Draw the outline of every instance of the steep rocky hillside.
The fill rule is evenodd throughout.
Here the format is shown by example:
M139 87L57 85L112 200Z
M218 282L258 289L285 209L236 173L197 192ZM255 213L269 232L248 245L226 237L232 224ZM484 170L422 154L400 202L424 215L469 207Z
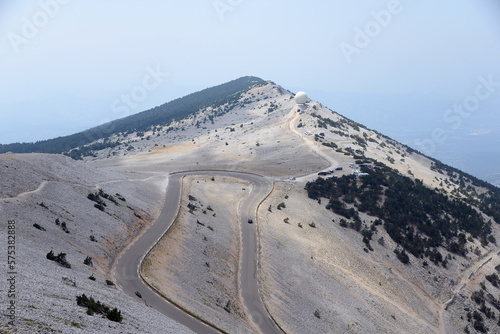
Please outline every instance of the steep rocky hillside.
M142 302L125 294L113 284L113 277L110 269L113 260L142 230L150 224L160 208L165 185L164 178L147 179L144 175L134 175L136 179L120 173L99 170L60 155L34 154L2 154L0 158L1 179L0 186L1 231L7 231L7 226L15 226L15 269L14 298L16 309L17 333L74 333L115 333L134 332L157 333L168 329L172 332L191 333L186 329L148 307ZM76 296L83 294L90 296L113 308L117 307L122 312L123 320L120 324L97 315L87 315L86 309L77 305ZM4 306L0 318L0 329L8 334L12 328L6 325L11 319ZM47 254L52 251L55 257L64 252L59 262L47 259ZM1 232L1 245L8 245L7 233ZM2 304L8 295L4 284L1 284ZM7 266L6 246L2 255L2 265ZM2 270L2 281L6 282L9 275L6 270Z
M58 155L19 154L0 154L1 229L7 228L7 220L16 220L19 255L20 318L24 329L40 326L66 332L93 332L105 325L112 332L156 332L188 332L116 288L107 286L105 280L113 280L112 263L118 253L158 216L163 202L168 172L211 169L244 171L264 175L274 182L274 190L259 208L257 222L260 239L260 278L264 303L279 325L289 333L449 333L498 332L500 315L498 241L500 237L500 192L497 188L421 154L314 101L297 106L291 92L271 82L256 85L216 104L204 105L184 118L138 130L123 131L77 149L86 154L82 162ZM242 331L254 331L253 327L246 327L244 310L228 314L220 305L210 305L210 296L201 304L189 300L195 291L207 289L207 279L196 286L197 278L192 276L186 285L181 278L174 281L177 298L193 313L206 318L208 314L224 314L217 321L221 328L232 328L236 323ZM107 304L121 308L125 319L119 324L85 313L85 309L77 306L75 297L82 293L98 298ZM203 247L202 239L190 241L189 234L196 234L198 226L180 226L162 241L164 249L189 249L194 252ZM225 196L216 197L197 187L196 200L216 208L226 205ZM174 264L157 252L154 263L163 265L153 269L165 277L176 274ZM224 242L213 242L210 254L224 254L235 269L237 259ZM234 298L236 283L233 276L218 280L216 295L225 291ZM71 270L45 258L49 250L66 253ZM233 226L216 237L237 245ZM194 266L206 275L211 274L207 267L198 268L194 260L186 268ZM83 264L87 256L92 257L93 267ZM217 259L211 259L210 268L218 268ZM238 210L227 209L228 215L237 215ZM93 274L96 282L87 278ZM38 296L36 304L31 297Z

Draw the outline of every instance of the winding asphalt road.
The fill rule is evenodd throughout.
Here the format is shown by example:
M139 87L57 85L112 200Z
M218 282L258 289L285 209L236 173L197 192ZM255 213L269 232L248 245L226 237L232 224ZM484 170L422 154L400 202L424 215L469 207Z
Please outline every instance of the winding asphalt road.
M170 175L164 206L160 215L151 227L122 253L115 263L113 271L117 283L126 293L139 299L134 293L138 290L146 304L199 334L214 333L221 333L217 328L195 317L186 310L181 309L151 289L143 280L140 273L140 266L145 256L168 230L171 226L179 210L182 187L182 178L186 175L199 175L230 176L253 183L252 193L244 199L239 210L241 218L241 234L240 278L239 282L244 304L253 321L259 328L262 333L283 333L270 316L264 306L259 293L258 268L259 248L258 250L256 210L259 204L272 190L272 183L263 177L252 174L224 171L193 171L176 173ZM253 218L254 224L248 224L248 218Z

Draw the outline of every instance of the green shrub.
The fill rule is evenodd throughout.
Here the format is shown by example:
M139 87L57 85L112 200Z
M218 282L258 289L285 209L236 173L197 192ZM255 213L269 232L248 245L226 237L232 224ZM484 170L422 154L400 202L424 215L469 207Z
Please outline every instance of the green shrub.
M197 210L197 206L192 204L193 203L188 203L187 208L188 206L189 211L192 212Z
M84 294L76 296L76 301L78 306L87 307L86 313L89 315L99 314L103 314L106 318L112 321L119 322L123 321L123 316L121 315L121 311L116 308L110 309L110 307L93 298L94 297L88 297Z
M485 277L493 286L498 287L500 282L499 276L495 273L494 273L490 275L486 275Z
M410 261L409 257L405 250L401 250L398 248L397 247L394 251L394 254L395 252L397 258L404 264L408 264Z
M33 226L34 227L42 231L46 231L46 229L42 227L42 226L37 223L34 223Z
M52 249L48 254L47 252L46 258L52 261L53 261L57 258L56 257L53 252Z
M67 227L66 223L64 222L61 223L61 228L65 233L69 234L70 232L68 228Z
M92 267L93 267L92 257L88 256L84 259L84 263L83 261L84 264L89 266Z
M120 322L123 320L123 316L121 315L121 311L119 310L116 307L114 308L106 314L106 317L110 320L116 322Z
M70 269L71 267L71 266L67 260L66 257L66 253L60 252L57 256L55 255L54 254L52 250L48 253L47 252L46 258L52 261L54 261L65 267Z

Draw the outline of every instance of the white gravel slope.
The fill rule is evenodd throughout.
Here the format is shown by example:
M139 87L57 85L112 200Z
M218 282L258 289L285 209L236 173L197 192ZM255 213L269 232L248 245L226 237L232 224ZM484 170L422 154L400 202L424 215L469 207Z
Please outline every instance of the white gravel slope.
M7 220L15 221L15 281L16 329L20 333L192 333L187 329L115 288L106 284L105 279L111 279L109 272L111 261L143 227L149 224L160 208L163 190L159 186L163 180L158 178L144 181L125 181L125 176L118 173L101 171L63 156L36 154L27 155L5 154L0 156L1 183L0 216L1 262L3 267L0 288L2 311L0 315L0 329L10 332L14 329L6 325L11 319L6 316L7 289ZM77 306L75 297L83 293L111 306L120 309L124 318L122 323L112 322L98 315L88 316L84 307ZM96 192L98 188L116 197L118 206L106 199L105 212L99 211L87 197L89 193ZM46 255L52 249L56 255L63 251L72 267L68 269L46 259ZM87 255L93 258L93 267L82 264ZM63 232L62 223L66 224L69 233ZM115 194L118 192L126 201L119 200ZM45 231L34 228L35 223L39 224ZM91 234L96 238L95 242L90 240ZM93 274L96 281L88 279Z

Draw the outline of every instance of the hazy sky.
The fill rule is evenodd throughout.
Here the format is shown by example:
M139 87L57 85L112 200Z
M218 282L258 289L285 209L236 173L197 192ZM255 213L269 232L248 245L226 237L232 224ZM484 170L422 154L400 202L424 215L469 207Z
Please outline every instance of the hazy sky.
M91 0L48 0L32 1L2 0L0 7L0 143L41 140L71 133L156 106L192 92L246 75L252 75L273 81L293 91L304 90L314 99L355 120L400 139L411 134L408 144L427 143L430 154L453 142L453 136L462 133L477 137L496 134L494 145L500 147L500 3L496 0L345 1L335 0L314 1L214 0L173 1ZM457 104L462 106L462 113L452 108ZM439 130L446 132L445 141Z

